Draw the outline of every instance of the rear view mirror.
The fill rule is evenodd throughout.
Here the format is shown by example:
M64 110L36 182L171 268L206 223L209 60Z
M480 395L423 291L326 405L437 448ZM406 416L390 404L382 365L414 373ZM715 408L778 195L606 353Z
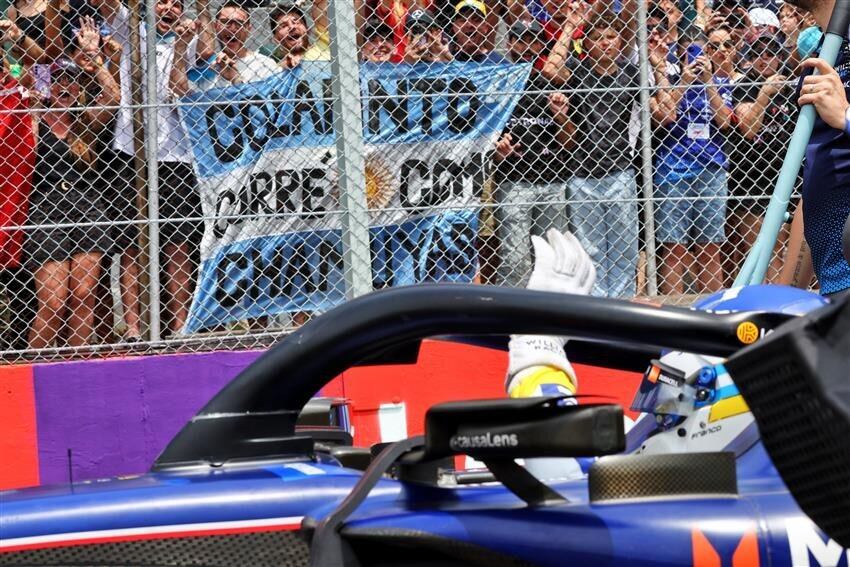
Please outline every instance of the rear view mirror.
M564 403L570 398L552 397L548 398L502 399L443 403L428 409L425 421L425 453L427 457L435 459L456 454L465 454L480 460L544 457L586 457L613 454L625 450L625 438L622 407L615 405L577 405Z

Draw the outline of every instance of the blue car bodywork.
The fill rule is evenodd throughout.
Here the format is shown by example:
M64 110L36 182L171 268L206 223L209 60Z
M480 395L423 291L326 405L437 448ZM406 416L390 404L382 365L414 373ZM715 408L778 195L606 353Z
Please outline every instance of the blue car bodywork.
M727 356L741 347L734 330L744 321L755 321L762 328L774 328L786 319L765 313L719 315L587 298L551 304L551 294L461 286L435 286L395 291L351 302L292 335L233 381L180 432L149 473L137 477L0 493L0 565L306 565L310 562L308 542L318 521L328 516L362 479L363 472L346 468L294 429L295 416L311 395L340 370L359 361L409 356L408 344L428 336L447 334L564 333L648 357L665 347ZM758 439L735 449L736 495L674 495L591 503L587 480L550 483L566 502L531 507L499 483L450 486L382 478L339 530L357 565L458 565L462 564L613 565L847 565L848 552L827 537L799 510Z

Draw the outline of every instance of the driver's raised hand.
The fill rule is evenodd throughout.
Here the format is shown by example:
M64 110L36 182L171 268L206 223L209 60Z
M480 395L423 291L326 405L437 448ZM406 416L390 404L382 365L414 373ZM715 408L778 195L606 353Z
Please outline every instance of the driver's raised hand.
M593 287L596 277L596 271L590 257L576 237L568 231L562 233L553 228L546 232L546 240L538 236L531 236L534 252L534 267L527 288L533 290L588 295Z
M576 375L563 350L568 338L560 336L530 335L512 335L509 345L509 356L507 390L512 397L523 397L547 390L566 394L574 392L577 384ZM551 228L546 235L547 239L532 235L535 259L533 271L527 285L528 289L558 293L589 295L596 278L596 271L591 259L576 237L567 231L563 233Z

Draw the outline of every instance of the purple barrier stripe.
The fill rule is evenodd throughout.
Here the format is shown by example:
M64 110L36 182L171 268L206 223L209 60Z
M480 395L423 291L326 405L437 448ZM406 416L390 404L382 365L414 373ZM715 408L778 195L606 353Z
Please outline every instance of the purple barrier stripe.
M71 470L75 481L144 472L176 432L222 387L262 353L257 351L133 357L40 365L33 366L40 478L42 484L67 483L69 478L68 449L71 449Z

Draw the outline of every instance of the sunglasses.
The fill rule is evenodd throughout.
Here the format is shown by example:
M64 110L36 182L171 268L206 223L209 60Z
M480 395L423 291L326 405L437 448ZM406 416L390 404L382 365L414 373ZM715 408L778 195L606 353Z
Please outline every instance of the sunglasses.
M219 24L225 27L244 27L249 23L248 20L238 19L217 19Z
M722 42L708 42L706 45L706 49L716 51L722 49L733 49L735 46L735 42L731 40L727 40Z

